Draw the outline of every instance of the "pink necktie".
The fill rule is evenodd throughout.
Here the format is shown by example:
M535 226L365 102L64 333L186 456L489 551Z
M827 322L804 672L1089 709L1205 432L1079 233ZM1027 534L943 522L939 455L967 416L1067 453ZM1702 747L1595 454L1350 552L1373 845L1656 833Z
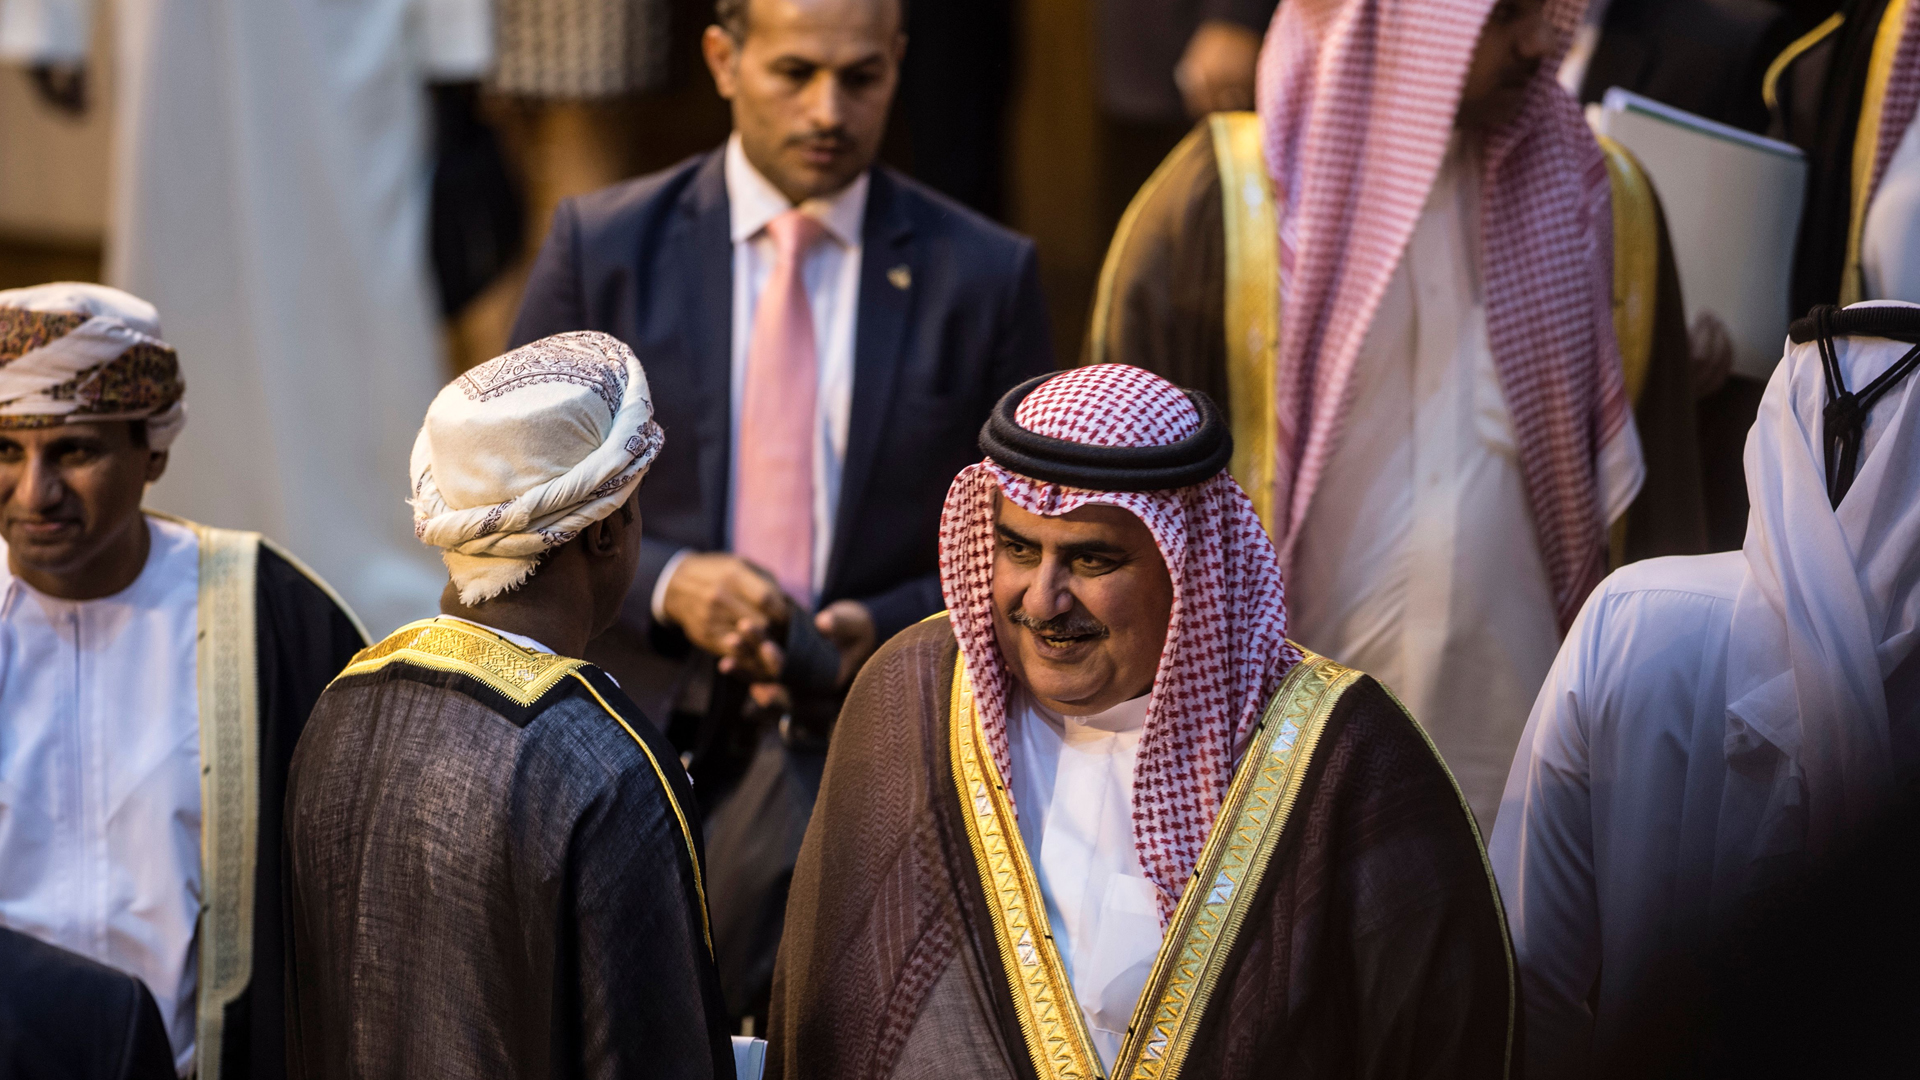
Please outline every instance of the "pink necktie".
M825 233L822 223L796 209L783 213L766 226L777 250L774 267L757 303L748 351L739 434L733 539L734 553L769 571L788 594L805 607L812 604L814 475L813 463L816 429L817 361L813 318L800 270L807 252Z

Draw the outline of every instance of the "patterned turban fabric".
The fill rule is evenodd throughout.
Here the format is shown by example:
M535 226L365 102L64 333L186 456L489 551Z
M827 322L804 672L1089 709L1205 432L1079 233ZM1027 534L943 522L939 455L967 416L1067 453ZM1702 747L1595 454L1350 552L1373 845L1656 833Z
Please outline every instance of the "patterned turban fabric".
M1496 0L1287 0L1279 6L1261 52L1256 86L1266 160L1274 185L1279 232L1281 331L1274 408L1279 435L1273 501L1282 557L1289 559L1348 408L1358 353L1442 165L1474 46ZM1518 115L1484 139L1481 236L1487 332L1495 365L1513 420L1523 481L1563 632L1606 570L1605 495L1637 488L1630 463L1601 477L1602 450L1633 434L1611 311L1612 221L1606 164L1577 104L1554 80L1586 0L1546 0L1546 16L1561 45L1537 70Z
M62 282L0 292L0 428L35 428L82 422L137 421L145 423L148 448L166 451L185 424L184 387L175 350L163 341L155 306L121 290L88 283Z
M604 333L581 331L543 338L475 367L446 385L430 406L411 455L412 499L416 536L440 549L463 604L476 605L519 586L533 573L541 557L624 504L662 448L665 434L654 420L648 384L639 360L625 344Z
M1012 775L1007 736L1009 673L994 636L992 602L995 492L1028 512L1056 517L1090 504L1114 505L1137 515L1153 536L1171 577L1174 597L1168 631L1150 697L1136 764L1133 818L1134 844L1144 870L1158 888L1162 919L1169 919L1225 798L1236 759L1287 671L1303 657L1286 638L1285 597L1279 560L1248 497L1226 471L1178 488L1150 491L1103 491L1064 486L1012 471L991 458L962 471L949 491L941 522L940 561L944 595L995 759L1003 777ZM1092 447L1162 447L1190 438L1201 428L1202 414L1187 394L1163 378L1132 366L1108 364L1081 368L1051 377L1027 394L1014 415L1019 427L1034 434Z

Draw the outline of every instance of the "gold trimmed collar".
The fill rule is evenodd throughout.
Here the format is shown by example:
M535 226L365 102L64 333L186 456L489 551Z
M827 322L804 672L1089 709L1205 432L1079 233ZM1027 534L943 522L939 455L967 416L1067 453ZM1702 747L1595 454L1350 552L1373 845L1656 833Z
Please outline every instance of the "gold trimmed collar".
M466 675L521 706L531 706L573 672L587 665L582 661L526 649L472 623L427 619L405 625L377 644L358 653L337 678L343 678L374 673L393 663L404 663L439 671L448 671Z
M1178 1075L1200 1020L1290 816L1318 742L1341 695L1360 678L1360 673L1311 653L1283 679L1235 776L1199 861L1164 936L1157 959L1111 1072L1103 1068L1053 939L1038 878L1022 842L1006 792L986 741L963 658L956 661L949 716L951 766L975 865L986 896L999 957L1009 983L1028 1056L1041 1080L1170 1079Z

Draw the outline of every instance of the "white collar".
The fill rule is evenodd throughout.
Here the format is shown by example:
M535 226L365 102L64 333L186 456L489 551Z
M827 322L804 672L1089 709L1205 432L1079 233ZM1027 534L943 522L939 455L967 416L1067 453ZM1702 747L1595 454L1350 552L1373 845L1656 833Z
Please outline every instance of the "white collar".
M1070 735L1085 732L1100 732L1110 734L1137 734L1144 729L1151 692L1120 703L1098 713L1089 715L1069 715L1058 712L1044 705L1026 687L1018 687L1020 696L1031 710L1058 731Z
M729 138L724 158L724 171L729 203L731 241L737 244L758 235L774 218L795 207L746 157L740 136L736 133ZM797 208L821 221L831 235L846 249L860 246L869 185L869 173L864 169L856 179L834 194L805 200Z

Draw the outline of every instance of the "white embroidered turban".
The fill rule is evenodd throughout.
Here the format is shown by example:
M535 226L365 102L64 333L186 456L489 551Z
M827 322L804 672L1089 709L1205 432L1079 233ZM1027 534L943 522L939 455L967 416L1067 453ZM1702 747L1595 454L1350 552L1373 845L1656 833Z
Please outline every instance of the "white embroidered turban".
M175 351L163 341L155 306L123 291L95 284L62 282L0 292L0 428L36 428L72 422L143 421L149 448L166 450L185 424L184 388Z
M532 574L541 556L623 505L663 446L664 434L654 419L646 375L631 349L606 333L581 331L546 337L475 367L446 386L431 404L411 455L412 497L416 536L441 550L463 604L478 604L520 585Z

